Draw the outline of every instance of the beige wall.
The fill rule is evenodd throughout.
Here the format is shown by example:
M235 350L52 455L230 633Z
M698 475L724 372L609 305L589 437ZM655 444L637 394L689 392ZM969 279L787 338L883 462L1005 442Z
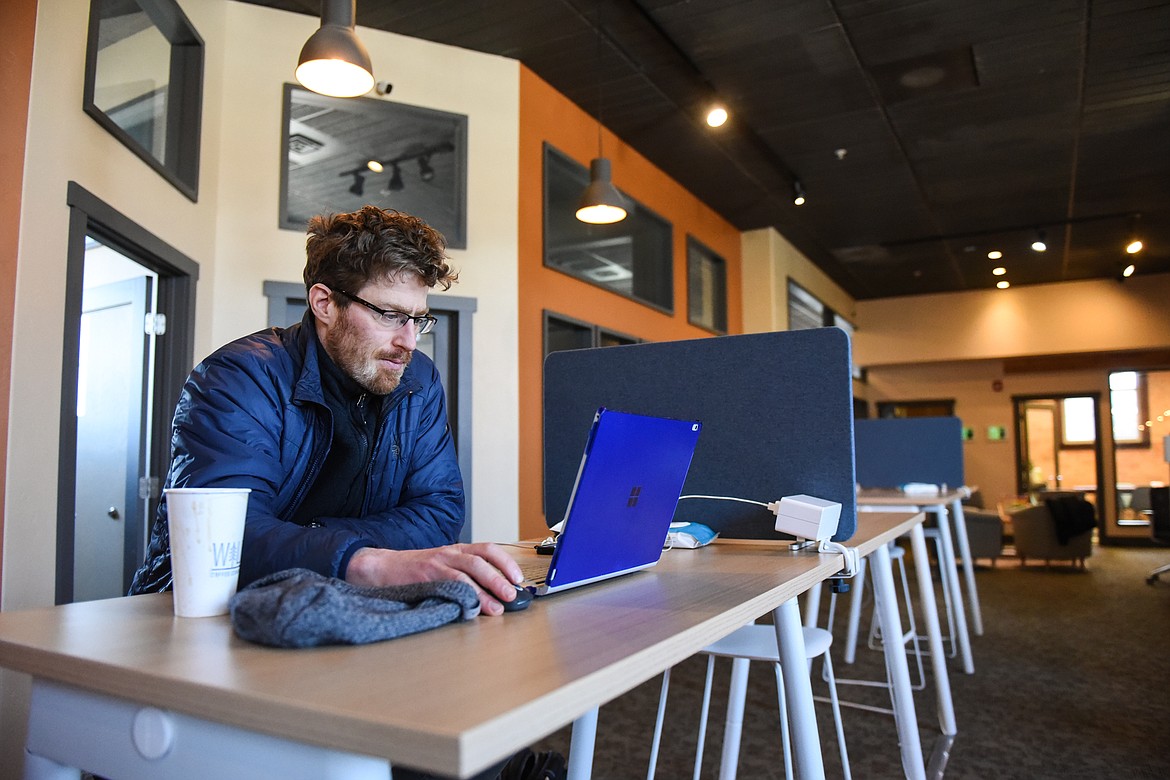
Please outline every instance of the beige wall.
M788 330L787 287L790 278L828 306L851 322L856 320L856 305L851 297L773 228L765 228L744 233L742 237L744 332L751 333Z
M1104 280L1018 287L1000 291L981 291L863 301L857 304L855 356L860 364L868 367L924 362L1166 348L1170 343L1170 274L1132 277L1124 283Z

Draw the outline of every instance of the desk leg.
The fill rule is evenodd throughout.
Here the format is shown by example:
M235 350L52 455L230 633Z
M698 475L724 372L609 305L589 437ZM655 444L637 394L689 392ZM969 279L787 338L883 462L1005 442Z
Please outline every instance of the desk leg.
M974 665L968 630L963 596L956 565L954 545L951 534L946 506L939 506L933 510L937 513L938 531L942 549L941 553L940 572L945 581L943 586L949 588L954 604L954 612L955 628L962 657L964 671L969 674L974 674Z
M599 708L594 707L575 720L572 727L570 749L568 759L567 776L568 780L588 780L591 776L595 745L596 732Z
M963 566L965 582L967 587L967 594L970 604L973 632L979 636L983 635L983 627L980 603L976 587L976 581L974 573L974 564L969 547L969 542L961 500L955 500L952 504L952 516L955 529L955 539Z
M797 598L785 602L773 611L773 616L782 671L793 744L796 776L802 780L824 780L824 768L813 702L810 676Z
M882 643L890 684L904 772L908 780L925 780L925 769L905 648L901 642L889 640L901 635L901 623L888 546L883 544L870 555L876 604L882 636L888 639ZM920 524L914 526L919 539L923 539ZM932 657L945 666L941 653ZM937 636L937 613L935 623ZM919 559L916 547L915 558Z
M735 780L738 769L738 762L742 733L743 716L746 702L746 693L750 664L750 659L743 657L737 657L732 660L732 669L729 687L729 694L724 731L724 736L719 776L720 780Z
M922 527L920 523L912 528L910 535L922 609L926 626L932 669L936 687L936 701L940 727L944 735L953 736L957 731L949 682L949 675L944 654L937 605L934 594L932 574ZM891 571L890 589L893 588Z

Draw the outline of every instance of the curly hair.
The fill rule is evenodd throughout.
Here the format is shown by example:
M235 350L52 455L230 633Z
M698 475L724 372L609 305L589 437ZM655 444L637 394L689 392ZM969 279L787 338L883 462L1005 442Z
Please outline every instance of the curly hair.
M357 211L349 213L317 215L308 222L306 248L307 260L303 274L306 290L319 282L333 290L356 292L371 281L388 281L403 273L415 274L427 287L441 286L446 291L457 280L458 274L447 263L445 238L420 218L393 210L367 205ZM342 299L337 302L344 306L349 300Z

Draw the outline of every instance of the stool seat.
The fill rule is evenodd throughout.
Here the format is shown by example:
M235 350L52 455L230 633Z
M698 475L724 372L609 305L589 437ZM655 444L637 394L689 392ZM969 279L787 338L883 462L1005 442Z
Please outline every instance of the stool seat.
M753 661L780 662L774 625L752 624L743 627L703 649L701 653L722 657L735 657L746 658ZM803 635L806 651L806 658L813 659L828 651L832 641L832 635L827 629L803 627Z
M737 769L738 751L742 727L742 715L748 678L747 669L751 660L771 663L775 674L785 777L793 778L793 769L785 698L775 626L768 624L748 624L704 648L701 653L708 656L707 669L697 742L693 776L696 780L700 777L715 660L719 656L732 659L732 676L729 688L728 717L723 759L720 770L721 780L734 780ZM801 627L806 659L810 665L813 659L821 656L824 676L828 684L844 779L852 780L830 652L832 633L823 628ZM647 775L648 780L654 779L663 726L670 676L669 668L664 674Z

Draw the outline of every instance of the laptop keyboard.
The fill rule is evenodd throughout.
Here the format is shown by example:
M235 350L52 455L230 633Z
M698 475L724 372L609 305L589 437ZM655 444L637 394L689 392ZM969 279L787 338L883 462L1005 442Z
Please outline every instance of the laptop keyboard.
M543 584L546 580L549 566L551 562L551 558L546 556L539 558L524 558L517 561L525 581L531 582L535 584Z

